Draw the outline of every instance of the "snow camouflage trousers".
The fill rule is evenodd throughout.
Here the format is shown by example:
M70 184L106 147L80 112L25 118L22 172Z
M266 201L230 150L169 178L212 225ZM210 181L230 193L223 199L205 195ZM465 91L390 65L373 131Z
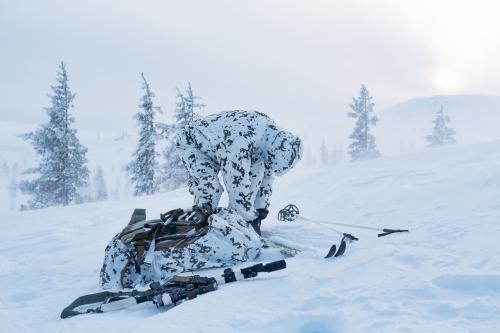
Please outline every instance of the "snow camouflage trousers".
M154 251L151 262L143 261L140 266L135 259L137 255L135 245L126 245L120 238L120 234L116 235L105 249L104 262L100 272L100 283L104 289L120 289L124 287L133 287L137 285L145 285L151 282L168 279L176 274L200 269L224 267L255 259L260 253L262 244L259 237L236 212L224 208L220 208L208 218L208 233L187 246L179 248L171 248L159 251Z

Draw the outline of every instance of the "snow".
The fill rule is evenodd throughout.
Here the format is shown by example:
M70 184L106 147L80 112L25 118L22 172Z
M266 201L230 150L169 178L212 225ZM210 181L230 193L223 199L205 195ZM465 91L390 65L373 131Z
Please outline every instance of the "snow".
M23 212L4 212L0 224L0 233L4 236L0 245L0 321L5 332L147 332L154 331L185 332L498 332L500 328L500 264L498 240L500 236L500 205L498 190L500 183L500 141L441 148L414 154L339 165L327 169L309 170L303 167L277 179L269 218L263 224L264 235L302 249L300 256L287 260L287 269L223 287L218 291L204 295L165 312L159 312L153 305L140 305L134 308L103 314L85 315L63 320L59 318L61 310L80 295L99 291L98 276L105 245L127 222L135 207L147 208L148 217L156 217L160 212L190 205L191 201L186 189L151 196ZM303 216L314 219L389 228L409 228L411 232L378 238L375 232L310 222L278 222L275 218L277 211L288 203L298 204ZM361 239L352 244L343 257L325 260L322 256L339 237L331 228L348 231ZM277 259L275 253L265 252L260 259L267 261ZM206 274L217 274L217 269Z

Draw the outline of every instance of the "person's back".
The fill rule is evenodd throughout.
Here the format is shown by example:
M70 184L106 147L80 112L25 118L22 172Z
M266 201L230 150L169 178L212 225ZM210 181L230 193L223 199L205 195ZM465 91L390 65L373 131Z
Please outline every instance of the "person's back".
M300 139L291 133L281 130L267 115L254 111L227 111L197 120L184 127L179 134L178 145L180 154L190 174L190 191L195 197L195 205L209 204L213 208L217 207L222 190L217 174L221 170L229 198L229 207L237 211L246 221L251 222L259 217L259 210L267 210L272 190L273 175L281 175L294 166L300 158L302 147Z
M194 121L186 127L190 129L196 129L206 140L205 145L211 148L206 150L208 154L216 147L219 151L220 156L225 154L221 149L228 150L232 145L249 146L253 146L258 149L262 150L266 137L273 131L277 130L276 124L267 115L254 111L248 111L236 110L234 111L227 111L205 117ZM214 154L212 158L219 159ZM186 128L182 131L186 134Z

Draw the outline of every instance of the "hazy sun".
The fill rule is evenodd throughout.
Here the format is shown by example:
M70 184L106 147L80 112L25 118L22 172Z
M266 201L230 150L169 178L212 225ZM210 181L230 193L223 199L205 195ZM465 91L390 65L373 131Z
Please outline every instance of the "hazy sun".
M456 89L460 86L460 78L456 72L448 68L440 68L435 74L433 79L433 83L436 88L445 92L451 92Z

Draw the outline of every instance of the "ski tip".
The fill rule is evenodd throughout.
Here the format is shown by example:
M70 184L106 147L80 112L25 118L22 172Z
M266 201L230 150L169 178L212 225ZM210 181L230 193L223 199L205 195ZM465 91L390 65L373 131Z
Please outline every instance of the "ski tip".
M346 250L346 245L347 247L345 240L342 240L338 250L336 254L333 256L338 257L344 254Z
M337 245L333 244L325 257L325 258L329 258L335 255L336 251L336 246Z

